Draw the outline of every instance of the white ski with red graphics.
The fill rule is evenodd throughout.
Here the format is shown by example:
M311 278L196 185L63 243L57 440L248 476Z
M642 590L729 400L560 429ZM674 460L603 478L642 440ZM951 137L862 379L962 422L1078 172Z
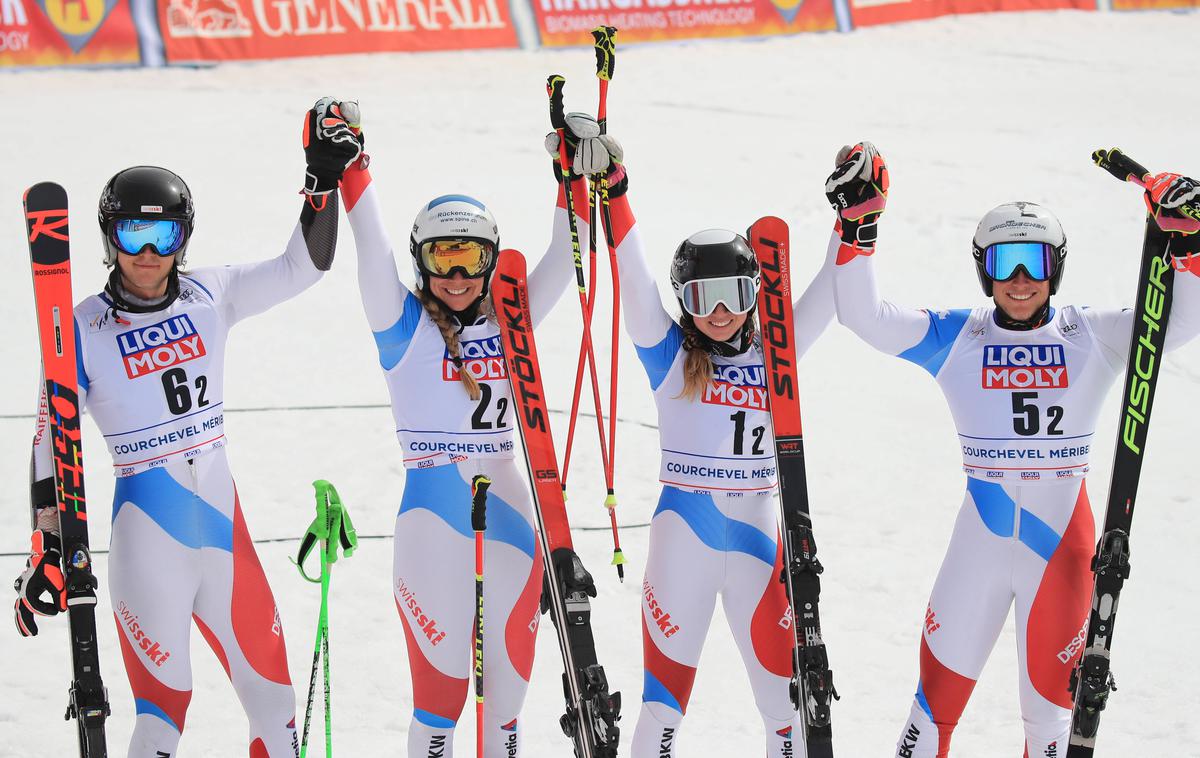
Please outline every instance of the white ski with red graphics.
M45 381L47 427L43 432L51 436L55 490L61 539L73 672L67 718L76 717L81 758L102 758L106 756L105 721L111 710L100 674L95 615L97 581L93 574L89 546L84 485L74 319L71 280L67 195L61 185L41 182L28 189L23 197L33 278L38 331Z
M560 719L562 730L573 742L575 758L616 758L619 738L620 692L610 693L603 668L598 664L592 629L589 597L596 597L595 585L573 548L534 339L526 282L525 258L514 249L501 252L491 287L513 397L533 495L533 503L545 571L542 611L549 611L557 633L565 669L563 680L567 711Z
M758 307L778 470L784 567L781 580L786 584L794 630L792 698L801 715L808 758L832 758L831 701L838 698L822 635L819 614L820 574L824 570L816 556L808 498L797 378L787 223L776 217L763 217L750 226L748 236L762 270Z

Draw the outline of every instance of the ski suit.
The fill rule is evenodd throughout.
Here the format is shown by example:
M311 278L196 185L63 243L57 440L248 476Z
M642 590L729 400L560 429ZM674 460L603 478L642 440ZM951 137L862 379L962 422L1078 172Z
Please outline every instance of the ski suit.
M1051 310L1043 325L1027 331L1002 328L993 307L937 311L904 308L879 299L871 256L855 256L848 246L835 271L835 291L839 320L873 347L917 364L932 375L946 397L959 436L967 482L965 498L925 613L920 650L920 678L909 718L897 743L896 756L906 758L948 757L952 733L1007 616L1015 602L1020 704L1027 757L1064 756L1069 740L1072 700L1068 677L1081 652L1092 584L1090 562L1095 543L1093 515L1085 486L1097 416L1113 380L1123 372L1134 318L1133 310L1102 310L1068 306ZM1199 267L1176 275L1174 307L1165 341L1168 351L1200 333Z
M497 323L485 316L460 328L462 367L478 379L482 395L477 402L468 397L439 329L416 296L401 284L376 190L366 169L348 169L341 189L356 242L360 291L387 385L407 478L395 525L393 593L405 634L412 680L414 710L408 733L409 758L452 757L454 729L467 697L472 662L474 575L473 533L471 527L471 478L481 472L492 480L486 504L484 622L485 751L488 758L514 758L520 751L519 717L532 667L544 568L526 483L514 463L513 408ZM572 267L565 199L560 188L551 248L529 277L532 319L536 325L547 315L566 287ZM587 198L576 181L575 207L587 208ZM581 236L588 230L580 219Z
M271 591L250 538L224 448L223 389L225 347L229 331L240 320L263 312L316 283L332 262L337 226L337 202L317 213L307 206L282 255L259 263L202 269L179 275L179 295L170 302L133 312L115 305L111 290L89 297L74 308L80 406L95 420L109 447L117 479L113 505L108 585L126 672L135 700L136 721L128 754L131 758L175 757L191 695L190 631L193 621L222 664L249 719L249 755L253 758L296 756L295 704L280 621ZM43 411L34 443L34 481L51 477L50 437L45 431Z
M653 391L660 427L662 491L652 520L641 604L644 675L642 705L632 742L632 758L675 756L677 738L696 674L696 668L718 595L745 666L765 728L766 755L775 758L802 754L802 731L789 694L794 640L785 585L779 581L783 564L774 491L777 481L763 354L757 342L743 354L728 358L713 354L714 374L700 402L682 396L685 357L682 329L663 306L653 274L647 266L638 229L626 196L611 201L626 326ZM832 257L828 255L824 267L794 306L797 358L803 355L833 319Z

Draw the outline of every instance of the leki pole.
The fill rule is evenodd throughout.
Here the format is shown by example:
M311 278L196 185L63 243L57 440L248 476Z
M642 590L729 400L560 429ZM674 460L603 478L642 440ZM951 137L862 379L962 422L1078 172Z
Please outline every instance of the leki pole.
M328 638L328 598L332 566L339 558L339 546L345 558L351 557L357 546L357 536L348 512L333 485L324 479L314 482L317 515L304 535L294 563L306 581L321 584L321 601L300 750L300 758L306 758L309 730L315 691L318 662L323 663L323 685L325 701L325 757L332 758L331 689ZM308 575L303 564L315 546L319 547L321 577L315 578Z
M492 480L484 475L475 475L472 479L472 501L471 520L475 541L475 583L474 686L476 709L477 758L484 758L484 650L484 598L484 542L486 527L486 506L487 492Z

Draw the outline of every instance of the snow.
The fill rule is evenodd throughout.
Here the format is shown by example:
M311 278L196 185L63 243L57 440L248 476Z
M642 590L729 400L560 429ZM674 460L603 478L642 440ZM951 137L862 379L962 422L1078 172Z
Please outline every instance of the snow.
M1199 15L1056 13L967 16L856 32L750 42L675 44L622 49L610 100L610 126L626 145L634 204L655 270L663 273L677 241L705 226L743 228L760 215L778 214L790 222L798 286L816 271L832 219L821 190L838 146L865 137L877 142L890 163L893 187L877 259L883 292L907 304L958 307L983 302L967 252L975 223L987 208L1013 198L1042 202L1058 212L1072 242L1064 284L1056 301L1111 307L1131 302L1144 213L1138 193L1089 165L1090 150L1117 144L1150 168L1200 172L1190 128L1200 117L1200 102L1180 95L1180 72L1162 52L1192 49L1200 31ZM105 277L91 213L104 180L125 165L161 162L188 178L199 205L192 265L241 262L277 254L295 222L303 163L297 139L303 109L326 92L360 99L391 235L402 259L410 220L423 200L449 191L468 192L492 204L505 242L536 258L546 245L554 188L541 144L547 125L543 80L552 71L568 76L567 108L593 109L595 88L589 50L343 57L190 69L38 72L3 77L11 114L0 131L0 238L15 272L1 282L0 481L10 482L9 515L0 525L0 551L26 548L25 485L37 368L18 194L36 180L57 179L73 196L77 298L98 289ZM841 756L888 755L911 706L924 606L963 494L955 438L942 396L921 370L874 352L835 324L801 364L812 505L826 571L822 614L842 702L835 706L835 743ZM229 452L251 532L257 538L298 537L312 519L312 479L336 482L362 534L390 535L404 479L374 351L358 301L352 238L344 227L336 269L315 289L237 328L230 343L227 388ZM1193 344L1167 359L1142 487L1131 578L1123 602L1113 661L1120 687L1103 719L1100 755L1198 755L1193 657L1179 655L1197 619L1189 558L1200 523L1194 495L1200 482L1189 441L1200 417L1191 396L1200 381L1200 349ZM401 754L411 705L405 650L390 591L391 539L378 539L335 567L331 607L335 742L341 755ZM74 728L61 720L70 673L63 620L46 620L42 637L23 641L9 630L0 651L0 756L70 755ZM679 756L759 754L762 724L718 608L679 745ZM600 660L626 699L624 734L632 735L642 682L637 604L648 530L628 528L622 535L631 577L617 585L605 531L578 533L580 551L601 585L594 612ZM958 756L1019 755L1022 747L1010 620L955 735ZM181 754L244 755L246 722L218 664L194 635L194 694ZM287 563L296 542L258 547L283 617L299 698L305 694L319 593ZM562 756L560 659L548 625L543 632L523 720L525 756ZM656 502L656 433L641 423L621 423L618 470L621 521L646 522ZM553 407L568 408L579 310L569 294L538 333ZM110 748L121 756L133 723L131 704L103 586L99 609L103 667L111 696ZM586 423L571 474L573 518L578 525L605 525L594 437ZM95 545L105 546L113 482L99 434L89 421L85 446ZM654 423L653 402L628 340L622 340L621 418ZM1103 508L1116 414L1115 389L1099 429L1091 491L1098 514ZM458 734L459 756L471 753L473 720L467 708ZM0 577L19 574L23 559L0 556ZM555 416L561 448L566 418ZM360 408L277 410L316 405Z

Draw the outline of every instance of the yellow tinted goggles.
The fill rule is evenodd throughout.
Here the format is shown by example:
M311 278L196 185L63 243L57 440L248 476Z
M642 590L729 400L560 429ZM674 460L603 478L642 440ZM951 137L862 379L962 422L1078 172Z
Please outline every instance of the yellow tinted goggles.
M485 274L491 269L494 259L494 247L490 244L476 240L456 239L443 239L423 243L420 248L421 267L430 275L438 277L448 277L458 268L467 277L477 277Z

